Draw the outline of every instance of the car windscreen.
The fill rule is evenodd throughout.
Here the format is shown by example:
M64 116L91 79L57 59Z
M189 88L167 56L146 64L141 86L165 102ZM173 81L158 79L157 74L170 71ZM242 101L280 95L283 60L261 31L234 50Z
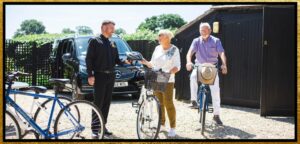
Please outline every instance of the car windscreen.
M83 38L78 38L74 41L76 41L77 54L80 56L85 56L87 52L87 49L90 37L81 37Z
M130 52L131 50L131 49L127 43L121 39L119 38L111 38L110 40L115 42L116 45L118 49L119 54L126 54L126 52Z
M78 51L78 55L81 56L85 56L87 52L88 43L90 38L91 37L85 37L81 38L77 38L76 41L76 46ZM115 42L116 45L118 49L119 54L126 54L124 53L128 52L132 51L128 44L126 42L119 38L111 38L110 40Z

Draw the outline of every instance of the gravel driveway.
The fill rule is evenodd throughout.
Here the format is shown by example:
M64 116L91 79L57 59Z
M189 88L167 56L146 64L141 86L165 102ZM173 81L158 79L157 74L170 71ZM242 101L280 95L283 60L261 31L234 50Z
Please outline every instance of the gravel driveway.
M223 126L218 126L213 123L212 118L212 113L207 113L206 130L203 136L201 133L201 126L199 122L199 115L197 109L190 109L189 104L178 100L174 100L177 116L177 125L176 129L177 135L174 139L294 139L295 121L293 117L260 117L259 113L259 109L254 109L222 105L221 108L221 118L224 124ZM104 138L111 139L137 139L136 128L136 108L132 108L131 104L133 100L127 96L114 96L110 109L107 127L113 134L112 136ZM18 97L17 103L22 103L26 109L29 101L25 102L25 97ZM167 131L164 131L159 134L159 139L166 139ZM169 124L167 119L166 123L167 129Z

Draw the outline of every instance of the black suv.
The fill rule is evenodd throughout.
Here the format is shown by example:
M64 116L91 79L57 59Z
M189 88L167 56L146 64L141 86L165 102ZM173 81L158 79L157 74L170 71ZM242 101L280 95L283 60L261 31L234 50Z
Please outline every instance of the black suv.
M87 78L86 64L85 60L89 39L94 36L73 36L69 37L55 40L50 58L51 60L52 78L69 78L71 81L71 85L73 90L72 95L73 99L86 99L83 97L87 94L93 94L93 86L88 85ZM131 94L135 99L139 96L142 83L143 83L143 75L140 71L132 69L132 67L143 67L139 62L135 61L131 64L125 64L122 66L116 65L115 69L116 79L113 94ZM116 35L114 35L109 39L115 42L119 53L119 57L123 60L127 58L126 53L132 51L132 50L126 41L125 41Z

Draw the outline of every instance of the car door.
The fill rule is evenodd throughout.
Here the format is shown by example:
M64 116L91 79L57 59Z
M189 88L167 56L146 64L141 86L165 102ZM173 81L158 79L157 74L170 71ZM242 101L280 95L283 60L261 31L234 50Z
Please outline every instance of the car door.
M64 60L63 61L63 72L64 78L68 78L71 79L74 72L74 68L76 67L76 56L75 52L74 43L73 39L68 39L65 43L64 48L61 50L63 50L63 54L68 54L71 56L68 59Z

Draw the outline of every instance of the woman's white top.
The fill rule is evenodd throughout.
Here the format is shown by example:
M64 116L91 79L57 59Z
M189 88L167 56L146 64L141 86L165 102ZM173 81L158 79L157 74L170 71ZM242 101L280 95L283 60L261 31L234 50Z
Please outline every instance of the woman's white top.
M177 67L179 71L181 67L181 66L179 49L174 45L171 45L171 47L165 51L161 45L157 45L152 55L151 61L150 62L153 66L154 69L162 69L162 71L167 72L169 73L172 68ZM174 82L175 82L175 74L171 74L169 81L169 83Z

